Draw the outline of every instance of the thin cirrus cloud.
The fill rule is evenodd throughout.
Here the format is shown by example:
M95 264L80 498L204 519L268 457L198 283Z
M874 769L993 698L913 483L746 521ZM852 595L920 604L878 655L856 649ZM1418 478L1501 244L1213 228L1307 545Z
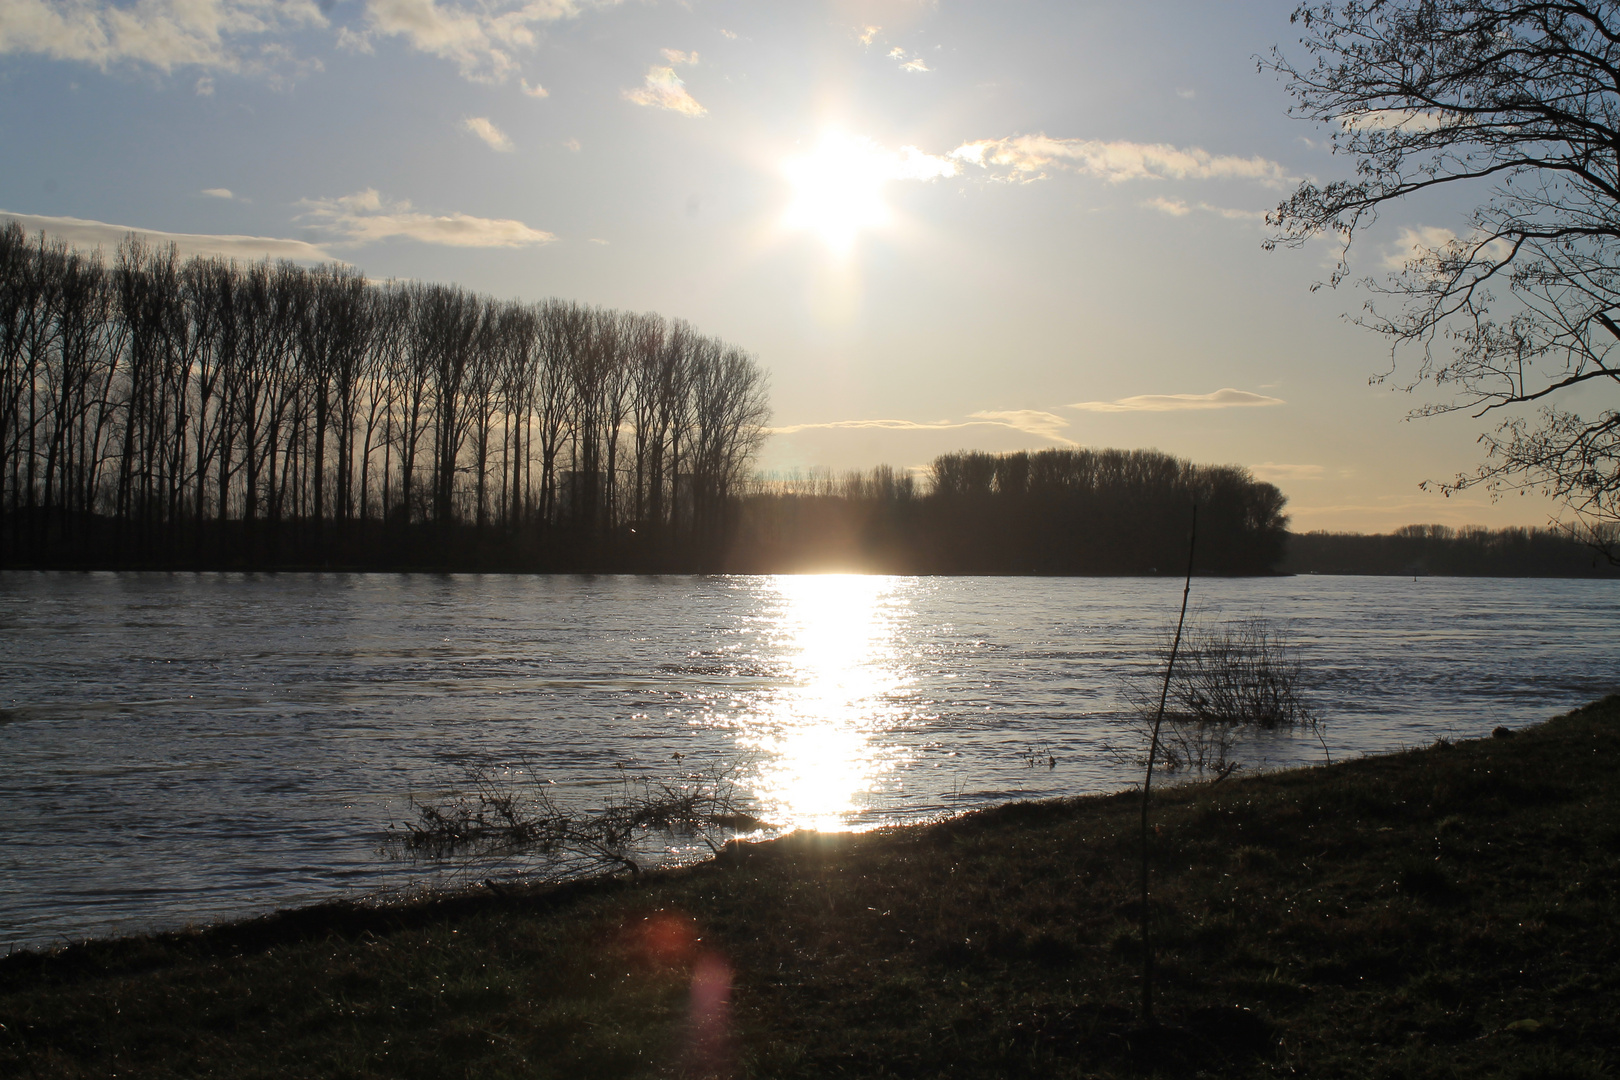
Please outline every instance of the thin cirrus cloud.
M1434 110L1398 109L1353 111L1338 117L1340 125L1349 131L1397 131L1417 133L1432 131L1464 122L1463 118L1456 115Z
M1053 138L1042 133L968 142L949 153L952 159L1002 173L1004 178L1024 182L1046 178L1053 171L1069 171L1115 183L1145 180L1187 180L1242 179L1277 186L1294 183L1282 165L1258 156L1216 155L1197 147L1180 148L1167 144Z
M510 138L486 117L469 117L464 119L462 127L476 136L493 149L500 152L509 152L514 148Z
M1065 407L1078 410L1093 412L1151 412L1273 406L1287 403L1281 399L1230 388L1223 388L1208 394L1174 394L1140 395L1108 401L1094 401L1074 403Z
M690 94L672 66L654 65L648 71L641 87L623 91L624 98L634 104L668 110L693 118L705 116L708 110ZM691 60L685 62L695 62L697 54L691 54ZM675 50L665 50L666 57Z
M320 245L298 240L240 235L216 235L181 233L138 228L87 219L21 214L0 211L0 218L17 221L26 232L45 232L76 247L91 249L99 247L110 252L132 234L144 237L147 242L156 245L174 244L181 256L213 256L254 261L268 257L306 263L342 261Z
M1250 466L1250 472L1258 478L1269 482L1308 481L1321 479L1326 471L1322 465L1278 463L1268 461Z
M434 215L415 210L409 200L386 201L376 189L366 189L351 195L332 199L303 199L300 219L334 234L333 244L368 244L394 238L405 238L439 246L481 248L509 248L539 246L556 241L556 236L516 220L483 218L460 213Z
M927 72L931 70L920 57L910 57L903 48L893 47L887 55L898 62L902 71L917 73Z
M1222 207L1203 202L1189 203L1183 200L1160 196L1144 201L1141 205L1173 217L1184 217L1194 212L1209 213L1231 220L1246 220L1263 222L1267 216L1266 211Z
M971 167L988 172L994 179L1026 184L1062 172L1096 178L1112 184L1136 181L1175 181L1248 180L1271 186L1293 182L1281 165L1265 158L1212 154L1199 148L1179 148L1164 144L1053 138L1042 135L979 140L965 143L942 155L929 154L909 145L892 154L897 165L885 175L890 179L930 180L961 176ZM1263 221L1265 211L1223 207L1206 202L1160 196L1144 201L1144 206L1178 218L1198 211L1236 220Z
M130 5L106 0L0 0L0 53L38 53L52 58L86 63L104 70L124 62L150 66L166 72L187 66L238 73L297 74L320 67L317 61L299 61L277 43L252 48L251 40L329 24L317 0L138 0Z
M365 31L348 35L348 48L369 51L372 36L397 37L417 51L455 63L462 76L474 82L502 83L520 72L521 65L515 54L535 47L540 26L577 16L588 7L606 6L614 0L593 3L576 0L527 0L521 3L455 4L429 0L367 0Z
M788 435L810 430L848 430L875 429L897 431L941 431L980 427L999 427L1035 435L1068 445L1077 445L1057 432L1068 425L1066 420L1053 414L1034 410L987 411L973 412L966 421L945 420L926 422L897 419L862 419L804 423L766 429L769 434Z
M150 66L166 72L185 66L241 74L264 74L282 82L322 68L319 60L298 58L282 39L302 30L330 28L331 3L317 0L0 0L0 53L32 53L91 64L104 70L123 62ZM534 48L544 26L619 0L488 0L460 3L446 0L365 0L364 14L355 24L336 27L336 45L349 52L372 53L376 38L400 39L412 50L452 62L471 81L501 84L522 70L517 54ZM212 82L199 82L199 94L211 92ZM525 87L534 97L545 94Z
M1394 242L1386 249L1381 263L1386 270L1403 271L1425 264L1432 264L1437 258L1456 259L1468 258L1502 262L1514 253L1509 241L1476 233L1470 237L1464 237L1447 228L1435 226L1402 227Z

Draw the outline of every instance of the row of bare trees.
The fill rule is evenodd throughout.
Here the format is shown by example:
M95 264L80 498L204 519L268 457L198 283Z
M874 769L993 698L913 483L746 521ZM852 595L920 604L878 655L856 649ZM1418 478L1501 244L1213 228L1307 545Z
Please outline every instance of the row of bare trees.
M632 537L647 550L717 544L769 414L765 376L753 356L676 321L552 300L536 304L493 300L454 286L372 281L347 267L182 258L130 235L109 261L9 223L0 237L0 558L25 561L85 542L118 544L129 561L243 561L323 555L408 535L442 544L450 533L588 551Z
M1284 556L1288 520L1284 493L1240 467L1201 465L1152 450L1053 449L1003 454L960 452L938 456L922 478L884 466L865 473L814 472L760 481L744 501L729 566L740 570L855 569L900 573L997 574L1142 574L1172 571L1185 556L1186 531L1193 504L1198 507L1200 573L1257 574L1270 573Z

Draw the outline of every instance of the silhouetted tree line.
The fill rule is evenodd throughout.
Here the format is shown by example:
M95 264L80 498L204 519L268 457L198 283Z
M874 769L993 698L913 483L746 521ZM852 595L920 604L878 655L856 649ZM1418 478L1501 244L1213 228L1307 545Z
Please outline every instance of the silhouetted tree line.
M846 568L911 573L988 574L1139 574L1176 571L1184 564L1192 504L1198 504L1198 572L1228 574L1266 574L1282 557L1287 523L1282 492L1238 467L1196 465L1155 451L1053 450L1032 453L952 453L935 459L923 484L888 467L840 476L824 473L776 479L744 498L736 542L727 564L738 570Z
M736 517L737 493L769 414L765 376L752 355L675 321L551 300L536 304L493 300L450 285L370 281L352 268L189 258L128 236L110 261L8 223L0 229L0 562L69 565L399 565L623 568L705 565L725 551Z
M1476 526L1457 528L1440 525L1408 525L1388 534L1333 533L1321 531L1290 535L1281 569L1294 573L1535 577L1620 577L1620 568L1587 542L1589 535L1584 529L1579 540L1557 529L1523 528L1490 529ZM1620 530L1600 531L1589 537L1608 541L1610 551L1620 547Z

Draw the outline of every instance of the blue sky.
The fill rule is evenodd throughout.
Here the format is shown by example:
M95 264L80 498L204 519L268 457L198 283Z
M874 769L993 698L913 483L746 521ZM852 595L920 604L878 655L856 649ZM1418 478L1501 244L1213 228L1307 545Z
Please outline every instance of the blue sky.
M502 297L560 297L681 317L756 354L771 376L775 428L760 464L769 469L921 466L941 451L1064 446L1154 447L1200 461L1245 464L1289 493L1296 528L1379 530L1411 522L1544 524L1552 508L1538 498L1444 497L1417 490L1473 464L1481 422L1464 416L1407 423L1406 411L1433 398L1368 384L1390 361L1382 342L1343 321L1365 298L1354 286L1311 292L1337 252L1329 243L1265 253L1262 215L1300 178L1345 175L1322 145L1327 133L1287 118L1284 88L1256 59L1291 40L1290 3L841 3L374 0L0 0L0 211L86 244L113 245L127 228L176 239L185 250L346 261L374 276L450 281ZM1400 207L1357 243L1353 268L1365 276L1399 264L1413 229L1459 228L1461 207L1436 201Z

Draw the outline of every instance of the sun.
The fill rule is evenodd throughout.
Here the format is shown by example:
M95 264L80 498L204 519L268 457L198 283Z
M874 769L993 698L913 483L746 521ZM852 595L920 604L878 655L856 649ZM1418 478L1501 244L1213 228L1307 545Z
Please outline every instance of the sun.
M894 177L894 158L870 140L833 132L825 134L812 153L783 162L783 171L793 188L793 198L782 219L785 228L814 232L834 253L848 253L860 231L887 225L891 215L882 198L882 186Z

